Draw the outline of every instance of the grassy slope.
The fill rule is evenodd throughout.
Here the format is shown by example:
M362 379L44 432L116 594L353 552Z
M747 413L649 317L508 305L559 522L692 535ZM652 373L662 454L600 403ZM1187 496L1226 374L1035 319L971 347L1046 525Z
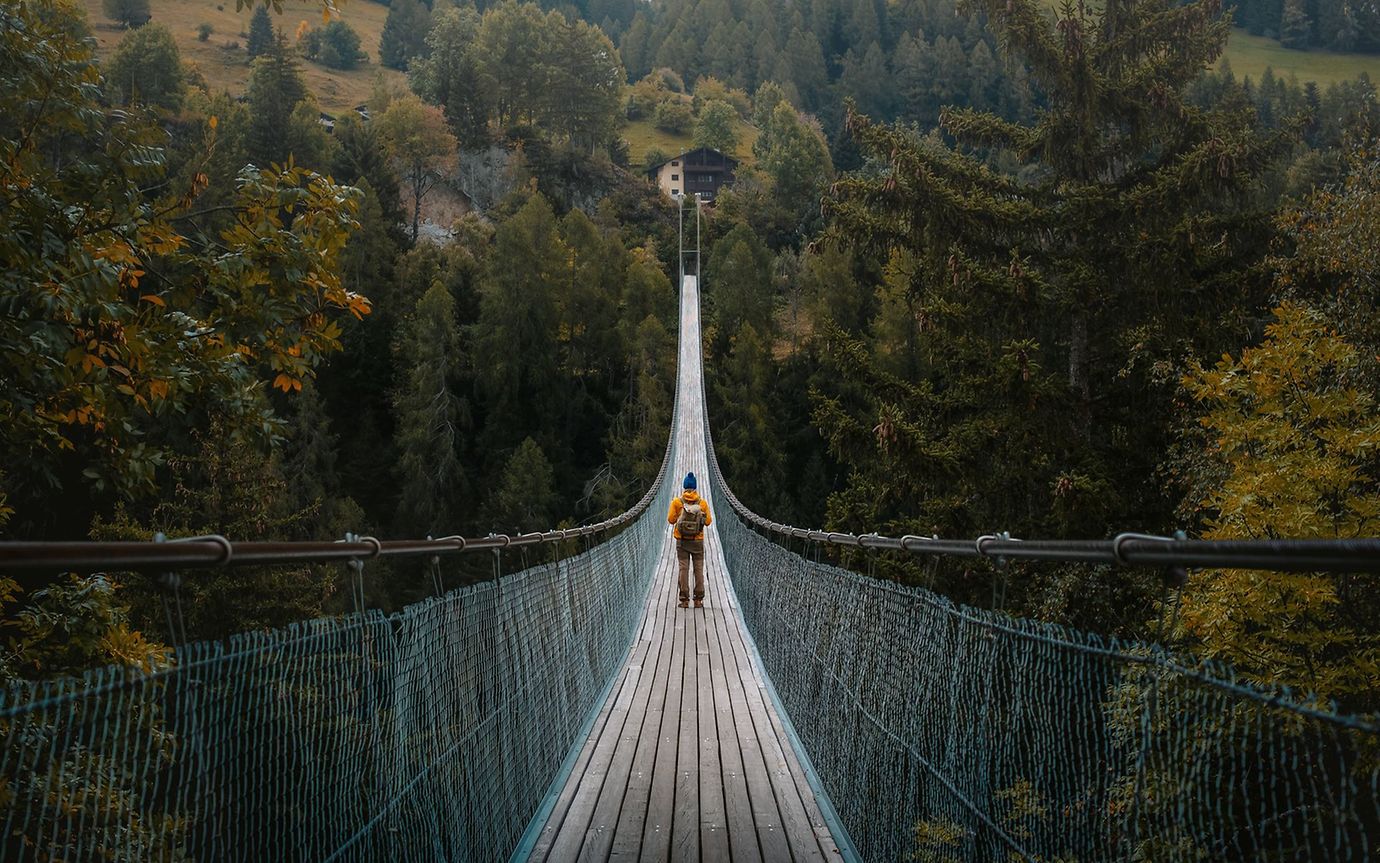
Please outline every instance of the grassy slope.
M655 147L668 155L675 155L692 148L692 139L690 135L676 135L657 129L650 119L629 122L621 134L628 141L630 165L639 169L644 163L647 152ZM756 128L740 120L736 122L735 129L738 139L738 145L733 155L745 164L753 164L752 146L758 135Z
M225 90L237 95L244 91L250 71L244 47L253 5L237 13L234 0L151 0L152 21L165 25L172 31L184 60L193 63L205 77L213 92ZM370 62L348 72L329 70L315 63L301 61L302 71L308 87L326 111L337 114L368 100L379 71L391 79L403 80L401 73L377 65L378 41L387 12L386 6L366 0L352 0L339 4L343 20L360 34L361 47L369 56ZM291 39L302 20L311 28L322 24L322 4L316 0L285 0L282 15L273 14L275 24ZM100 0L82 0L99 44L98 53L103 57L112 52L124 33L103 16ZM203 22L211 24L214 30L207 42L196 41L197 26ZM229 42L238 42L238 50L225 47Z
M1251 35L1237 28L1233 32L1224 55L1237 78L1249 77L1258 82L1267 67L1273 68L1275 75L1287 79L1292 73L1301 83L1312 80L1324 87L1335 82L1356 78L1363 71L1368 72L1373 81L1380 77L1380 56L1360 54L1342 54L1320 51L1300 51L1283 48L1276 40Z

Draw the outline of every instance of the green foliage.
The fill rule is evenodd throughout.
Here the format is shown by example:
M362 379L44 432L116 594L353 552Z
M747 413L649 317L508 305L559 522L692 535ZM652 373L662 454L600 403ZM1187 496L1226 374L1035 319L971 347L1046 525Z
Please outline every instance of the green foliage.
M248 36L246 44L246 53L252 59L270 53L278 39L266 4L256 7L251 17Z
M458 7L442 10L436 14L434 25L427 37L429 56L417 59L411 66L410 77L412 88L427 101L441 106L452 128L463 145L472 146L482 143L486 138L491 106L482 76L482 67L475 44L478 33L480 17L472 8Z
M685 134L690 131L694 120L692 108L688 103L677 100L667 100L657 105L654 114L656 127L664 131L675 134Z
M663 164L672 157L671 155L655 147L648 150L645 156L644 163L644 168L649 171Z
M716 355L725 350L740 328L750 325L758 336L767 336L772 332L775 294L771 278L771 255L749 226L739 225L715 242L705 270L708 339Z
M379 52L380 63L387 67L406 71L415 59L426 56L427 49L426 38L431 26L431 9L421 0L392 0L380 37Z
M86 746L63 747L60 740L72 741L76 723L120 722L127 731L122 744L140 747L154 764L173 758L174 745L159 711L150 704L111 714L108 708L97 718L97 706L82 707L65 722L44 710L22 712L0 721L0 733L8 739L24 739L31 747L28 757L8 758L0 770L1 806L10 811L62 811L66 818L42 826L52 828L41 840L65 847L82 847L105 860L132 863L147 856L173 860L180 853L178 825L147 818L141 799L146 787L146 773L130 769L126 758ZM117 598L115 585L104 575L81 578L72 576L33 593L23 605L14 581L0 577L0 634L6 645L0 676L6 682L80 676L93 668L116 666L130 673L150 673L166 668L171 659L167 648L149 640L130 626L128 611ZM38 839L16 825L6 838L6 847L38 847ZM132 846L142 851L139 859L119 853ZM109 825L93 837L89 824ZM105 845L105 837L119 835L115 848Z
M291 119L294 111L308 94L298 66L280 35L254 62L246 92L248 126L246 132L246 155L257 165L285 164L293 153L291 138Z
M706 103L701 111L695 127L693 142L695 147L709 147L731 155L735 152L738 142L733 126L737 113L733 107L724 101L714 100Z
M522 442L507 463L502 475L491 507L493 519L499 530L513 534L545 529L550 525L556 502L553 469L541 448L530 436Z
M207 42L214 29L211 24L202 22L197 28L197 39L201 42Z
M209 415L222 417L227 436L263 439L277 424L264 396L265 384L296 391L325 355L339 348L339 313L363 315L369 302L340 286L336 259L352 226L356 194L301 169L241 173L231 204L238 218L214 239L182 230L197 189L168 189L162 131L130 117L116 119L94 109L98 79L86 45L46 26L23 8L6 7L0 43L4 69L13 70L0 97L0 125L31 130L22 140L0 139L0 197L7 201L0 246L7 288L6 313L0 321L0 368L8 384L0 398L4 421L0 447L18 517L28 525L47 516L39 503L56 489L92 488L96 494L150 490L159 464ZM65 171L66 159L80 155L89 170Z
M318 38L319 44L318 58L322 65L334 69L348 70L356 68L367 56L361 49L359 36L347 23L337 19L331 21L321 30Z
M1306 48L1311 41L1312 23L1304 7L1302 0L1284 0L1279 33L1280 44L1289 48Z
M758 161L757 168L771 184L767 193L774 209L780 210L782 221L803 227L810 224L819 209L819 200L823 190L833 177L833 167L828 148L820 129L810 123L785 100L776 102L769 120L761 129L754 146Z
M159 24L150 24L130 32L122 38L119 45L104 69L113 102L122 105L141 103L173 111L181 107L185 96L185 81L179 53L172 35L167 28Z
M107 18L128 28L143 26L151 17L149 0L102 0L102 9Z
M432 56L415 64L412 85L419 94L441 105L460 139L470 145L484 144L490 124L503 128L531 125L555 142L590 154L614 140L624 107L623 94L624 71L611 42L598 28L553 12L543 14L537 5L509 0L486 10L481 18L471 10L448 10L438 14L438 24L427 38Z
M439 279L424 293L402 328L396 351L403 382L393 397L397 419L396 443L399 498L395 523L400 534L424 534L441 535L454 531L460 517L465 488L461 461L462 436L468 429L468 408L454 392L463 362L454 298Z
M441 110L424 103L414 95L409 94L393 101L378 122L379 132L401 175L410 188L413 200L412 238L415 243L418 237L422 199L454 165L458 143L449 130Z

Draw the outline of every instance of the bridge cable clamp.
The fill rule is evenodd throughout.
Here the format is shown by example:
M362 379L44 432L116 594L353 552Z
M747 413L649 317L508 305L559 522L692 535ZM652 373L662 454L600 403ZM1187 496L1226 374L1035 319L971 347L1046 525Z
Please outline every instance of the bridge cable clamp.
M172 543L201 542L211 542L217 544L221 549L222 555L213 565L220 566L227 565L233 557L233 545L225 536L217 534L212 535L202 535L190 537L181 537L165 541Z
M1112 551L1114 560L1117 565L1127 567L1134 565L1126 560L1122 547L1124 542L1134 540L1165 542L1171 542L1175 540L1170 537L1130 532L1124 532L1115 536L1112 541Z

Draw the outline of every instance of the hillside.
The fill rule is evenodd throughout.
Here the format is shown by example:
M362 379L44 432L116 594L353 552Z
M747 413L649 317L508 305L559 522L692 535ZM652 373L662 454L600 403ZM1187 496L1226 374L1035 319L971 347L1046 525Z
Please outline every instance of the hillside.
M249 60L244 50L252 6L236 12L233 0L151 0L152 20L171 29L184 60L194 64L214 91L224 90L237 94L243 92L250 73ZM390 79L403 80L403 74L376 64L379 40L388 7L366 0L354 0L340 5L342 19L359 33L363 50L369 55L369 62L352 71L334 71L306 60L301 62L304 79L324 110L337 114L367 100L380 73ZM275 24L291 37L303 21L311 28L322 24L321 4L315 0L285 0L282 14L274 13ZM100 0L83 0L90 24L99 44L98 53L103 58L113 51L125 31L105 18ZM206 43L197 40L197 27L204 22L214 29Z
M1344 54L1325 51L1303 51L1284 48L1276 40L1252 35L1237 28L1232 34L1224 55L1237 78L1249 77L1258 82L1266 68L1272 68L1276 76L1288 79L1292 74L1301 82L1313 81L1324 87L1340 81L1354 79L1364 71L1374 80L1380 77L1380 56L1364 54Z
M668 155L674 155L692 147L692 134L678 135L657 128L651 119L628 122L621 133L629 145L629 164L636 169L644 165L647 153L656 148ZM738 121L734 126L739 142L733 155L746 165L751 165L754 160L752 149L758 135L757 129L746 122Z

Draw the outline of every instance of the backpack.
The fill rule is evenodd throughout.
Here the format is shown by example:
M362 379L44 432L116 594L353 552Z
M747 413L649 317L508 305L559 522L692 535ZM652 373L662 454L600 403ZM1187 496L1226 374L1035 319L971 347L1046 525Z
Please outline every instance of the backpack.
M700 503L696 502L684 504L682 511L676 522L675 527L681 538L686 539L691 539L697 536L702 532L704 525L704 511Z

